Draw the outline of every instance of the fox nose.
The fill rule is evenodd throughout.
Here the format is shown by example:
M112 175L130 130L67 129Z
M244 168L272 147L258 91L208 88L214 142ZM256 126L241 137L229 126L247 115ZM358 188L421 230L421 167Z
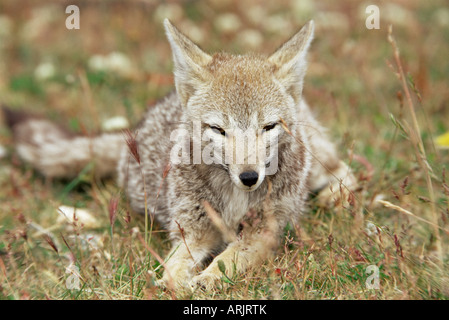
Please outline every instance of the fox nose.
M247 171L240 174L239 177L241 181L245 186L250 187L257 183L258 179L258 173L254 171Z

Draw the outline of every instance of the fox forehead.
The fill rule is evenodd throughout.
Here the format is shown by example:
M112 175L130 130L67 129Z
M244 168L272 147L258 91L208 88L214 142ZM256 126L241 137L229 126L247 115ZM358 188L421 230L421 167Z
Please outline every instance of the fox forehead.
M233 55L225 53L219 53L212 56L211 62L205 68L210 74L209 80L206 84L207 89L203 91L201 101L206 104L202 109L203 115L209 118L215 118L218 125L231 124L231 119L246 127L278 121L283 108L288 110L288 105L292 102L283 88L277 81L274 74L276 67L263 56L254 54L240 55Z
M266 57L260 54L254 53L250 53L243 55L236 55L223 52L213 54L211 60L206 67L211 73L217 76L226 72L227 71L248 71L255 75L256 74L260 76L261 74L266 73L272 74L277 68L274 64L270 63Z
M211 76L213 86L222 87L226 85L233 87L239 87L245 89L252 85L259 88L264 85L270 84L274 77L274 73L277 68L274 64L270 63L264 56L256 54L236 55L225 53L217 53L212 56L211 62L205 68Z

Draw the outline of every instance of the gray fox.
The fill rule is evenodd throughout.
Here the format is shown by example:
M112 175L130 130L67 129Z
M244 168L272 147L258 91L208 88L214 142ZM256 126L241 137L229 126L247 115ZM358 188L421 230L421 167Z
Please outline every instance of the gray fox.
M75 176L89 163L95 163L95 173L100 176L116 174L120 185L125 191L133 210L139 213L153 214L163 227L168 228L172 242L172 249L164 263L165 269L161 284L178 288L197 286L209 288L221 277L223 268L244 272L251 266L256 266L274 254L288 221L296 224L299 216L305 209L305 202L310 191L323 189L319 196L329 200L338 189L353 190L356 180L347 165L339 160L335 147L326 136L325 130L315 119L302 96L303 83L306 70L306 55L313 37L314 25L312 20L270 56L255 54L236 55L225 53L207 54L169 22L164 20L165 30L173 53L174 67L175 91L148 109L133 134L124 139L123 133L105 133L92 137L74 135L47 120L5 109L5 118L13 133L18 155L46 176L55 178ZM242 148L241 140L249 141ZM185 155L179 158L179 150Z

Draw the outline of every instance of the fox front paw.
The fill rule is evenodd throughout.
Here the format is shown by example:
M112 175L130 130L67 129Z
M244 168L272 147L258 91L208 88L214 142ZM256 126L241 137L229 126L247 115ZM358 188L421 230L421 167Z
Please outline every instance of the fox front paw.
M202 289L207 291L213 289L217 286L216 285L221 278L221 272L220 274L212 272L203 271L202 273L192 278L192 280L190 284L191 288L195 290L198 289Z
M162 278L156 281L156 285L162 288L167 289L179 290L188 288L190 287L190 283L192 278L190 273L185 271L177 270L172 270L172 272L164 272L164 274Z

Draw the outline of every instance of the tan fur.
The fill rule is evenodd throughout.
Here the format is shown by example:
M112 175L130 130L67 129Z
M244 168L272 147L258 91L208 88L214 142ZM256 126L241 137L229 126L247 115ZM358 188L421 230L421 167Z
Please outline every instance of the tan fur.
M109 158L112 162L120 155L117 172L120 185L125 189L132 207L136 212L152 212L162 225L170 231L173 247L165 262L166 271L161 283L177 287L194 286L210 287L221 277L220 260L229 272L236 266L237 272L243 272L252 266L256 266L272 255L288 222L295 223L305 208L305 201L310 191L324 187L323 197L326 201L335 196L326 186L331 185L333 190L340 190L341 183L354 187L355 181L347 166L339 160L334 146L328 139L322 126L316 121L302 97L303 82L306 69L306 55L313 36L313 22L309 22L301 30L269 57L256 54L234 55L223 53L208 55L166 20L165 28L173 53L176 91L148 110L135 132L139 155L139 160L132 156L118 136L101 135L94 139L64 137L56 132L54 139L40 138L35 134L28 132L28 136L35 137L18 144L22 156L47 175L61 176L64 170L73 173L95 157L105 160L104 146L110 147ZM175 128L194 134L193 121L201 122L201 134L209 135L215 146L234 146L239 137L237 129L257 131L257 140L277 138L274 149L268 149L268 144L262 145L263 151L270 150L268 161L249 162L250 152L243 154L245 162L224 164L173 164L164 180L163 173L170 161L170 153L173 143L169 138ZM240 174L249 171L258 173L257 182L250 186L243 184ZM267 166L273 162L271 150L276 150L278 166L276 173L267 175ZM47 154L60 155L65 161L45 161ZM200 271L211 256L216 256L204 270ZM29 121L23 124L22 132L31 126ZM208 145L205 141L201 141L201 151Z

